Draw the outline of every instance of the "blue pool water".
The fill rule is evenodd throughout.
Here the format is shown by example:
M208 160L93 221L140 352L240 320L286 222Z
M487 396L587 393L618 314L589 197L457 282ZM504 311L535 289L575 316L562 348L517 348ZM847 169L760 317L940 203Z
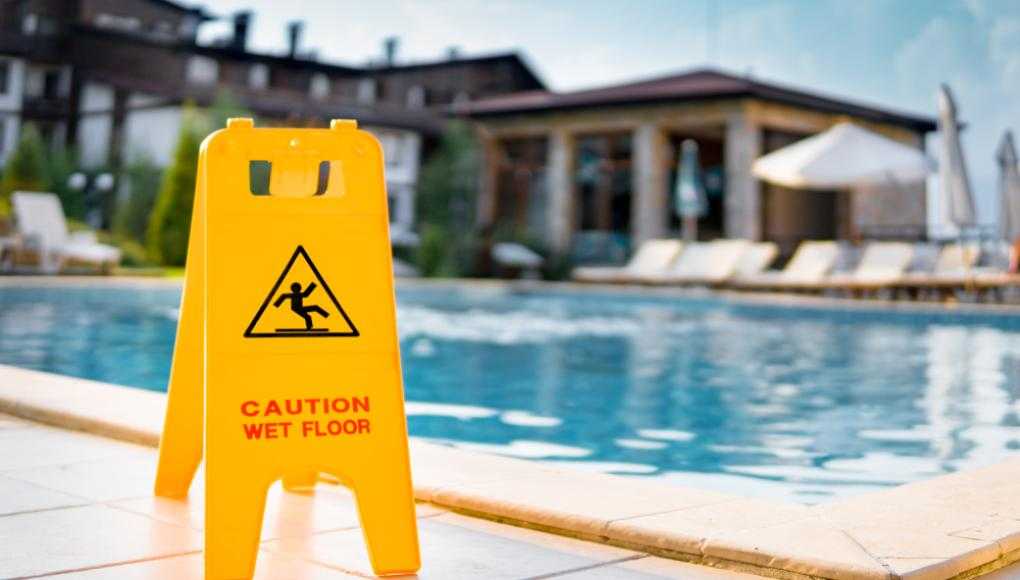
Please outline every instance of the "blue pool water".
M671 298L556 291L513 292L504 288L410 286L398 292L400 330L411 434L460 447L639 477L659 478L687 485L812 502L994 462L1020 450L1020 316L844 310L763 305L711 297ZM164 390L170 362L179 295L176 288L4 287L0 289L0 362L153 390Z

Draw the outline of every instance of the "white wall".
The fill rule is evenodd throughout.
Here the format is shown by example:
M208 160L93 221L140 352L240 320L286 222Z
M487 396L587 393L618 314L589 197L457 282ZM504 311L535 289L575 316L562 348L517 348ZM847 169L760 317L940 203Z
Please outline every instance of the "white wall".
M82 115L80 118L77 135L77 143L82 167L93 168L106 164L109 160L109 144L112 133L112 112L114 104L114 91L109 85L90 82L83 85L80 97L79 111Z
M165 167L171 163L183 115L181 106L167 106L159 108L129 111L126 116L124 126L122 158L128 163L140 155L145 155L158 166Z
M24 91L25 65L23 59L3 58L9 64L7 90L0 94L0 116L3 120L0 124L0 163L4 163L10 153L16 146L20 131L20 113Z
M394 227L409 231L413 230L415 209L415 196L420 165L421 147L421 138L419 134L409 131L371 127L364 127L378 138L384 151L385 167L385 176L388 196L394 200L391 210L390 220Z

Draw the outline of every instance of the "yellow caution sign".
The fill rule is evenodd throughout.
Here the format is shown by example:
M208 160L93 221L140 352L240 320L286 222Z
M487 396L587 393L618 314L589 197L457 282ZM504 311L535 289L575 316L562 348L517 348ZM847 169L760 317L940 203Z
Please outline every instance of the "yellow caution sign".
M227 127L206 139L201 150L185 280L155 491L158 496L185 497L204 451L206 499L205 566L207 579L250 578L254 571L267 488L278 478L292 484L314 482L314 473L330 473L354 491L372 566L377 574L413 573L420 567L400 369L382 155L378 141L351 121L333 121L330 129L255 129L250 119L230 119ZM255 195L250 184L253 162L269 166L269 195Z

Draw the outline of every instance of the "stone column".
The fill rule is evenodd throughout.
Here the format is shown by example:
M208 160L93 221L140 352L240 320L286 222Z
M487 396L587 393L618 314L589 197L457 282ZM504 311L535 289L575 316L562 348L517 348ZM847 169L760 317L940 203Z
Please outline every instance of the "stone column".
M735 113L729 117L726 124L725 149L725 235L730 238L744 238L756 241L762 239L763 206L760 181L751 173L752 162L760 156L762 148L761 128L742 112Z
M668 230L670 212L668 178L666 158L669 148L665 132L659 127L653 124L642 124L633 133L633 172L631 226L632 243L634 247L644 241L665 236Z
M576 200L574 183L575 145L574 136L567 130L555 127L551 132L548 140L546 173L547 181L547 242L554 253L562 255L569 251L574 231L574 211Z
M493 224L496 213L496 193L499 165L499 145L496 139L486 131L478 131L477 136L480 152L479 192L476 207L477 214L476 218L478 226L485 228Z

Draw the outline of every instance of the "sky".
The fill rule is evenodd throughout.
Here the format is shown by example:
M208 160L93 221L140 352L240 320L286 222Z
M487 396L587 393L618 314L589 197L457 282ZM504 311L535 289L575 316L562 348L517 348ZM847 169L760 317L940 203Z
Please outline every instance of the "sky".
M955 93L961 119L967 124L963 140L982 223L995 223L998 167L993 153L1005 129L1020 130L1020 0L374 0L370 2L345 0L212 0L192 2L224 16L241 9L255 10L250 48L267 52L285 51L287 21L305 20L303 47L323 60L360 65L381 57L384 37L399 36L398 62L439 60L454 45L464 55L518 50L552 90L571 90L708 66L900 110L934 116L938 84L946 81ZM201 33L204 40L227 34L229 24L212 23ZM928 151L937 158L937 137L929 138Z

